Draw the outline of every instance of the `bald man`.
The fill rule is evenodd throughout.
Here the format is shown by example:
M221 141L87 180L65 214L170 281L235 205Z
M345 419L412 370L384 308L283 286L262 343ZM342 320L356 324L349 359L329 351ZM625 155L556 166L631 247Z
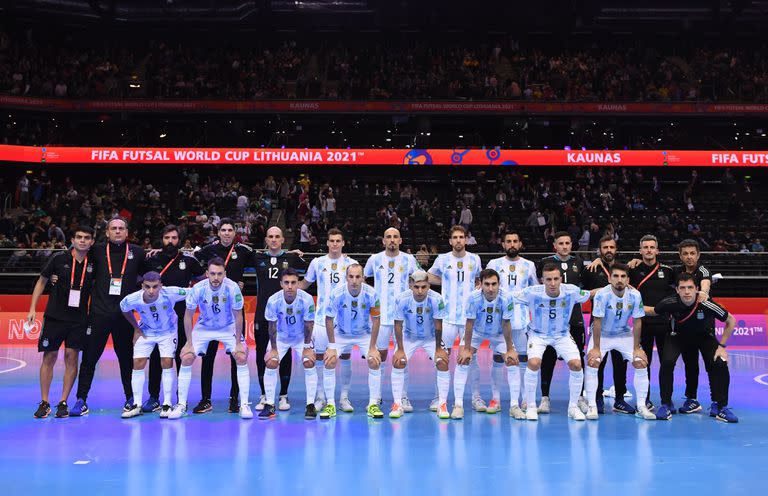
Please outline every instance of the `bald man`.
M309 264L295 252L287 252L283 249L284 237L281 229L277 227L270 227L266 233L266 251L254 254L254 262L257 278L257 302L254 320L254 332L256 344L256 359L261 396L259 403L254 407L258 410L262 410L266 402L264 379L266 367L265 356L269 342L268 322L265 318L265 309L267 302L272 295L282 290L280 283L280 276L283 270L293 267L302 277L306 272ZM280 363L279 374L281 383L278 405L279 410L290 410L290 405L287 396L291 373L292 364L291 351L287 351Z

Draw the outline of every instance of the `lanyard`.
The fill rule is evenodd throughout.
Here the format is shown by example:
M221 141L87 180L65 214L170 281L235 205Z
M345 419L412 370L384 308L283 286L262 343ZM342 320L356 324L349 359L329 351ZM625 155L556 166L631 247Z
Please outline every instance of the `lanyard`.
M682 320L676 321L677 324L681 324L685 322L694 314L697 309L699 305L698 299L691 312L684 318Z
M609 282L611 278L609 270L603 265L601 265L602 268Z
M110 245L111 244L107 243L106 253L110 277L114 277L111 261L110 252ZM125 254L120 276L121 280L125 272L128 257L128 253L129 249L128 243L126 243Z
M658 261L657 263L653 270L637 285L636 289L638 289L639 290L642 285L659 270L660 266L661 265Z
M75 252L73 249L72 254L72 267L71 274L70 289L74 289L74 284L76 263ZM82 289L84 282L88 260L88 257L86 256L83 262L83 269L81 275L80 285L79 285L78 289Z
M160 273L161 277L174 262L175 262L178 257L180 253L181 252L179 252L161 271Z
M227 268L228 264L228 263L233 252L235 247L235 243L233 242L228 254L225 260L225 269Z

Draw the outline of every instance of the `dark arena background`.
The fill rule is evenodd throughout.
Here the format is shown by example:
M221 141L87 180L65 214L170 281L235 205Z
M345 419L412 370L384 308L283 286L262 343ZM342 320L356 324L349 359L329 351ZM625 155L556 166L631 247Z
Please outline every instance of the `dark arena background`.
M760 494L768 481L768 79L767 0L553 0L544 2L431 0L4 0L0 6L0 479L6 494L216 494L224 491L281 494L620 494ZM615 243L619 263L642 258L664 294L677 299L672 267L693 271L700 291L691 313L643 317L642 341L652 332L649 403L639 399L622 354L608 355L599 415L569 404L569 389L589 375L590 356L577 380L567 360L558 360L544 399L545 376L511 366L482 339L478 340L479 389L472 364L460 416L453 407L465 327L460 321L449 359L450 385L444 419L429 408L435 393L435 362L422 349L409 358L404 398L392 398L394 336L380 365L381 402L369 401L371 351L358 347L335 367L337 412L324 419L328 373L317 363L318 402L305 395L307 351L295 340L292 363L280 365L280 380L293 379L268 412L258 378L269 333L263 310L272 292L265 291L292 262L320 311L329 305L318 292L321 277L343 287L349 274L320 265L337 236L332 227L343 232L344 252L366 267L364 277L382 306L396 270L380 281L376 257L398 232L400 253L412 255L449 308L465 308L470 293L452 293L446 265L458 232L482 265L506 255L514 272L504 234L515 230L521 255L537 265L529 285L539 285L545 258L554 256L564 281L594 291L610 282L590 262L614 263L602 247ZM134 331L116 304L143 286L131 277L157 270L165 286L188 286L208 284L204 270L214 251L243 292L249 395L226 392L234 380L222 345L213 369L213 391L201 392L202 359L193 362L187 414L174 419L185 366L170 369L171 399L152 391L152 372L131 371ZM517 354L533 353L537 308L519 303L524 285L501 293L531 320ZM569 346L593 335L591 301L572 309ZM672 403L663 400L662 361L659 343L684 348L672 375ZM539 411L510 395L507 378L518 372L521 391L532 376ZM76 277L77 232L92 227L95 242ZM200 270L180 283L164 279L177 259ZM111 236L123 217L137 257ZM184 303L171 339L183 357ZM658 258L643 258L641 237L655 235ZM557 258L554 247L567 240L578 259ZM100 335L110 335L104 354L89 362ZM164 247L168 224L178 236L178 250ZM683 264L692 239L700 260ZM99 298L113 301L110 320L100 310ZM81 381L98 361L90 390ZM628 388L619 400L614 376ZM648 312L655 304L642 289L638 283ZM269 245L275 226L283 244ZM44 292L31 310L36 284ZM307 347L318 345L316 328Z

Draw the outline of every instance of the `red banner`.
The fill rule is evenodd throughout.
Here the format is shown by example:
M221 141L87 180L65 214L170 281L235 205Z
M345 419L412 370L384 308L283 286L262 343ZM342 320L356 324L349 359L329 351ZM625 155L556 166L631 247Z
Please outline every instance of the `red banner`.
M111 148L89 147L27 147L0 145L0 161L30 163L65 164L176 164L289 165L448 165L493 166L625 166L742 167L768 166L768 151L677 151L655 150L608 151L590 150L585 151L553 150L447 149L343 149L193 148Z
M0 107L46 111L69 112L181 112L202 113L207 112L248 113L363 113L426 114L485 114L518 115L540 114L551 115L566 114L615 115L715 115L760 114L768 113L768 104L683 102L677 103L624 103L602 102L578 103L504 101L325 101L321 100L261 101L177 100L78 100L24 97L0 95Z

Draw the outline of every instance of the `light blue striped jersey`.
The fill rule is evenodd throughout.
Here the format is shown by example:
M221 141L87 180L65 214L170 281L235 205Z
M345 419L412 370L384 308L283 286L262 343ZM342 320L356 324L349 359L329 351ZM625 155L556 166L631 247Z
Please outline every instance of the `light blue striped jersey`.
M336 287L326 308L326 316L334 319L334 332L342 336L359 336L371 333L371 317L378 317L380 312L380 305L374 288L366 284L362 284L360 293L356 296L351 295L347 283Z
M346 268L357 262L345 254L336 259L331 258L327 255L313 259L310 264L304 279L311 283L316 281L317 287L317 294L315 324L325 326L325 307L330 299L332 291L340 284L346 284Z
M381 311L381 325L393 325L394 321L395 300L396 296L409 288L409 276L420 268L413 255L401 252L395 257L388 257L385 250L372 256L367 260L364 270L364 276L367 278L374 277L374 287Z
M466 319L464 315L464 306L470 294L476 286L475 282L479 275L482 268L481 260L477 254L466 252L464 256L460 258L455 257L452 252L438 255L433 265L429 270L430 273L441 278L441 293L446 306L445 316L444 320L449 324L464 325Z
M415 299L411 289L402 293L396 297L395 314L394 320L403 322L403 332L406 337L411 340L418 340L435 337L435 320L444 320L445 305L442 296L435 291L429 290L424 300L418 303Z
M503 320L510 320L514 315L514 302L512 298L509 294L499 290L497 297L489 302L481 290L475 290L470 295L466 302L465 309L465 318L468 320L473 320L473 336L478 336L484 339L494 338L502 335L502 326Z
M304 330L305 322L314 322L315 318L315 304L311 295L298 288L296 296L291 303L287 303L285 299L285 294L282 289L270 297L265 308L265 320L272 322L276 322L277 333L278 337L285 341L291 341L296 340L304 336Z
M512 261L505 256L490 260L485 268L494 270L499 274L500 280L500 288L510 294L528 287L539 284L536 269L534 262L521 257L518 260ZM525 329L530 322L530 314L527 307L523 305L515 305L515 315L511 321L512 329Z
M191 311L199 307L200 315L194 327L194 331L208 331L235 332L235 318L233 312L243 308L243 297L238 284L226 277L218 289L211 288L209 279L203 280L194 285L187 293L186 302L186 308Z
M160 289L158 297L153 303L145 303L143 296L144 291L140 290L130 294L121 300L120 307L122 312L136 311L140 317L139 327L146 337L152 337L177 333L178 327L178 318L174 308L175 303L186 299L188 289L174 286L165 286Z
M601 336L613 337L626 335L632 333L632 329L629 325L629 318L641 318L645 316L641 293L635 289L627 286L622 297L616 296L610 285L599 290L594 297L592 316L602 318Z
M583 303L589 300L590 293L572 284L561 284L559 295L555 297L547 296L544 285L537 285L526 288L514 294L515 302L529 306L532 320L527 330L536 334L549 337L560 337L568 335L570 328L569 321L574 304Z

